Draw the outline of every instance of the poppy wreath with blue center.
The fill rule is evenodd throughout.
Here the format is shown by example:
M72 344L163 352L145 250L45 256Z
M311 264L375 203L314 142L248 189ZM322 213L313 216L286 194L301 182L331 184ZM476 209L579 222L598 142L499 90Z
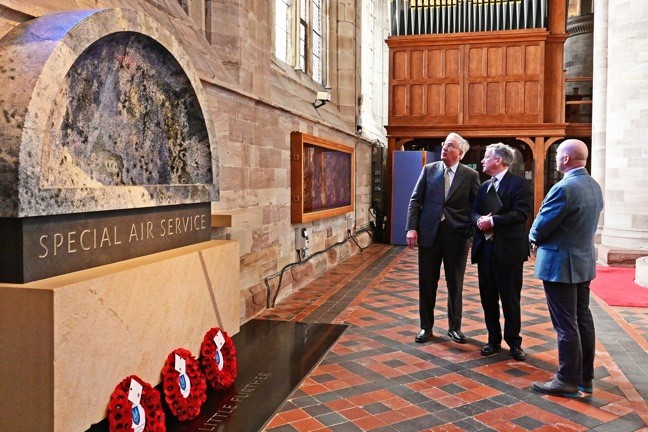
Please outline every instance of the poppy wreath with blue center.
M142 385L142 394L140 400L140 404L144 410L146 421L144 432L166 432L165 416L161 406L160 393L149 384L134 375L127 377L117 385L110 397L108 408L109 432L129 432L133 431L132 424L133 419L132 414L132 404L128 399L128 393L131 381L133 379Z
M206 399L206 383L198 362L188 350L182 348L178 348L169 354L161 373L164 390L165 400L169 407L171 414L181 421L191 420L199 414L202 406ZM176 354L186 360L186 373L190 382L190 387L189 394L186 398L182 395L180 386L179 373L175 368L175 356Z
M236 349L231 337L228 336L226 332L217 327L211 329L206 333L201 346L200 362L206 379L212 388L218 390L227 389L233 384L238 372L236 353ZM218 354L214 338L218 331L222 332L225 342L223 346ZM221 355L223 364L222 370L218 368L217 355Z

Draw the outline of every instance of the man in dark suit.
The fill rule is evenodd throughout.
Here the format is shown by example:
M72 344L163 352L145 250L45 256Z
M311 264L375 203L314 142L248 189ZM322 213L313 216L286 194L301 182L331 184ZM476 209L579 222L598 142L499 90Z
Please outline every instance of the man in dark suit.
M443 262L448 292L448 335L456 342L465 344L465 337L461 330L463 282L466 264L470 234L470 208L479 187L479 177L476 171L459 163L469 149L469 143L456 133L450 133L443 143L440 161L427 164L422 171L413 192L409 203L406 236L409 248L418 245L420 330L415 339L419 344L430 340L434 321L434 313L441 263Z
M472 263L478 263L479 290L488 334L488 342L481 350L481 355L486 356L496 354L501 349L502 333L500 323L500 300L504 317L504 338L510 349L510 356L519 361L525 360L526 355L521 347L522 339L520 335L521 325L520 301L523 276L523 263L529 258L529 246L526 229L526 222L533 210L531 188L525 179L508 171L514 160L514 149L502 143L487 145L484 158L481 162L485 173L492 177L481 186L471 210L471 220L475 227L471 257Z
M569 397L579 397L579 390L589 394L593 392L592 382L594 374L595 342L595 331L592 315L589 307L590 283L596 274L596 257L594 239L599 218L603 205L603 198L600 186L587 172L585 167L588 155L588 148L582 141L571 139L560 144L557 150L556 159L557 170L564 174L563 179L554 185L543 200L540 210L531 228L529 238L537 252L535 267L535 276L542 280L552 323L557 333L559 367L555 378L547 382L533 382L533 389L541 393Z

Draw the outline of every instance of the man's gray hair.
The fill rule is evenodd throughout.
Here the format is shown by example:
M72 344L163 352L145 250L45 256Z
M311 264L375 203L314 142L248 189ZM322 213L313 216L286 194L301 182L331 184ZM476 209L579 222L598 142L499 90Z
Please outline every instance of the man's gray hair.
M462 153L460 160L461 159L466 155L470 148L469 142L457 133L456 132L452 132L447 135L446 141L450 138L454 140L456 143L458 148Z
M491 144L486 147L486 151L490 150L496 156L502 159L503 166L509 167L514 161L515 153L515 148L500 142Z

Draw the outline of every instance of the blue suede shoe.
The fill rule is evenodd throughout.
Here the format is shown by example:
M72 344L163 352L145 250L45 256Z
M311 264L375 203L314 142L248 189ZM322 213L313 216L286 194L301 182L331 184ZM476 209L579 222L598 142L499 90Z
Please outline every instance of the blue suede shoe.
M588 394L592 394L593 392L593 387L592 380L586 380L588 381L583 381L579 384L578 389L580 391Z
M577 385L563 382L556 377L550 381L542 383L538 382L533 383L532 388L536 391L544 394L557 396L561 396L571 398L578 398L580 395Z

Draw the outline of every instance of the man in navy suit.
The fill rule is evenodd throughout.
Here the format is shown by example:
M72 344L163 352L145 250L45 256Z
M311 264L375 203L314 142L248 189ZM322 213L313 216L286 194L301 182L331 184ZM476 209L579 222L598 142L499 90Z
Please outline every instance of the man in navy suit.
M569 397L579 397L579 390L588 393L593 393L592 380L594 375L595 333L592 315L589 308L590 290L590 281L595 278L596 262L594 238L598 221L603 205L603 198L600 186L587 172L585 167L588 155L588 148L582 141L571 139L559 144L556 157L557 170L564 174L564 178L552 187L543 201L539 212L531 228L529 238L537 252L534 275L543 281L548 307L553 325L557 333L559 367L555 378L547 382L533 382L533 389L541 393Z
M523 275L523 263L529 258L529 246L526 228L526 223L533 210L531 188L525 179L508 171L514 160L514 149L502 143L496 143L486 147L485 155L482 160L483 172L491 176L490 180L482 184L471 210L471 220L475 227L471 257L471 261L478 264L479 291L488 333L488 342L481 350L481 355L486 356L496 354L501 349L502 333L500 322L500 300L504 317L504 339L509 347L511 357L519 361L525 360L526 355L522 348L520 303Z
M480 186L478 173L459 162L470 148L468 142L456 133L450 133L443 143L440 161L427 164L423 169L413 191L408 208L407 231L406 237L409 247L418 246L419 284L419 306L421 329L415 338L416 343L424 343L431 338L434 319L434 313L441 263L443 262L448 292L448 336L458 343L465 343L465 337L461 330L462 308L462 290L468 250L468 241L470 237L470 207Z

